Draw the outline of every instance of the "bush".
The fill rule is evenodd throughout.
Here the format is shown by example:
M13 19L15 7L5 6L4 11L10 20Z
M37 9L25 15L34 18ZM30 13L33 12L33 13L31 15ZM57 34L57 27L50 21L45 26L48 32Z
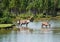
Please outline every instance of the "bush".
M12 18L8 17L3 17L5 18L0 18L0 23L6 24L11 23L12 23Z
M19 17L21 19L28 19L34 16L32 13L28 13L28 12L24 14L20 14Z
M38 18L42 18L43 16L42 12L41 14L37 14L33 17Z

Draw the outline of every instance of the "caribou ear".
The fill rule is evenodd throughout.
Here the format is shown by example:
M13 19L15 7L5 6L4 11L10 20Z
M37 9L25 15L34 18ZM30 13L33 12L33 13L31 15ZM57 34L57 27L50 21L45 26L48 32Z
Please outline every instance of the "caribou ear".
M34 20L33 16L30 20L30 22L33 22Z

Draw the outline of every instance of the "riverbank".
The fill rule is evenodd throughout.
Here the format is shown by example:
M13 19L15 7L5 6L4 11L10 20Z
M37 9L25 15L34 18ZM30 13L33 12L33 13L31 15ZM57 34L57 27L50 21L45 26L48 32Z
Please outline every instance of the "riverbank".
M13 24L0 24L0 29L3 29L12 28Z
M58 17L54 17L46 18L35 18L34 21L46 21L49 20L47 21L54 20L60 20L60 16L56 16Z
M54 20L60 20L60 16L55 16L57 17L52 17L46 18L48 17L44 18L38 18L32 17L34 18L34 22L35 22L38 21L36 22L41 21L45 21L49 20L47 21ZM0 29L6 29L9 28L7 29L14 27L12 28L17 28L12 26L14 25L12 24L0 24ZM17 29L13 29L16 30L17 30ZM21 17L20 16L20 18L21 18ZM15 20L15 22L16 22L16 21ZM18 30L19 30L20 29L18 29Z
M31 19L33 16L34 20L35 21L39 21L42 20L40 21L49 20L60 20L60 16L53 17L48 15L49 16L45 16L42 14L35 14L37 15L29 14L21 14L17 16L15 20L20 20L18 19L22 20L27 19Z

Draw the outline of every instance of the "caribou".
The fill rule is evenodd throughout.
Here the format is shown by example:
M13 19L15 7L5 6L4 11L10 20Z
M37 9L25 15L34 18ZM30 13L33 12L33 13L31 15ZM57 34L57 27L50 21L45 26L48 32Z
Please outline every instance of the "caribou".
M33 22L34 18L32 17L31 19L19 20L17 22L18 25L22 26L22 25L26 24L26 28L28 25L28 23Z
M51 25L47 22L42 22L42 29L45 25L46 29L49 25L49 29Z

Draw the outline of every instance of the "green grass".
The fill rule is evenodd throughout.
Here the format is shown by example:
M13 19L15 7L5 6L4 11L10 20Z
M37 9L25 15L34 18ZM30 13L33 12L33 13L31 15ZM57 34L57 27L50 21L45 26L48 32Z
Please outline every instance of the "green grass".
M12 26L14 24L0 24L0 28Z

